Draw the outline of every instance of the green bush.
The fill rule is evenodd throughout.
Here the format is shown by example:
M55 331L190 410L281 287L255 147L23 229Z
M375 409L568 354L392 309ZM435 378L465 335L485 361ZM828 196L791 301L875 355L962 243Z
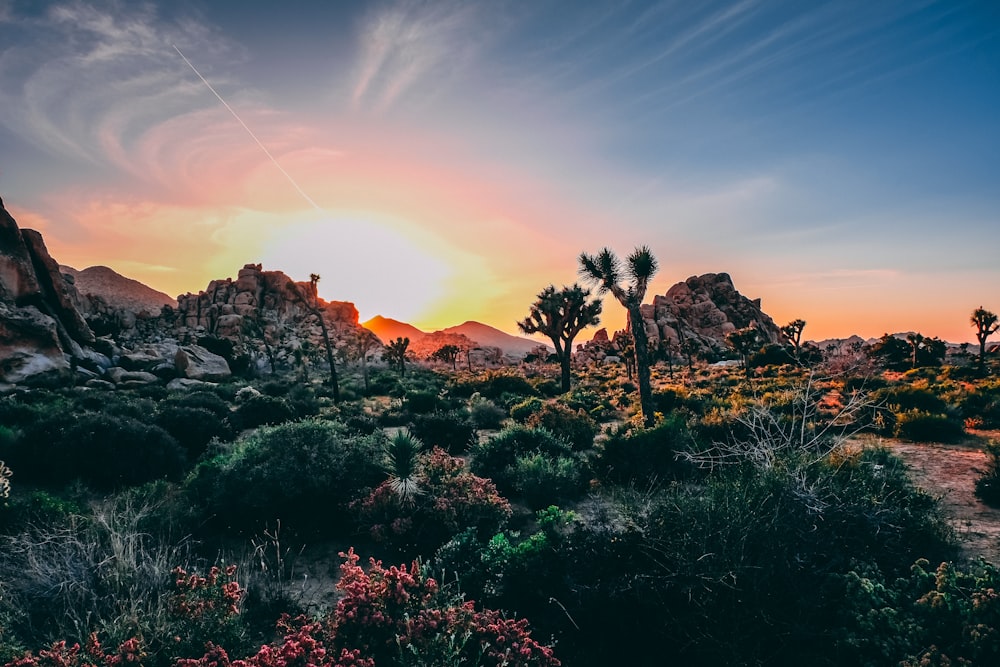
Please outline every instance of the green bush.
M469 410L472 421L477 429L499 429L507 415L505 411L492 401L473 394L473 396L470 400Z
M213 525L235 530L257 530L280 519L281 525L306 530L345 526L344 506L383 479L382 460L383 434L359 435L340 423L316 420L263 427L240 438L224 453L200 464L184 483L195 505L210 518Z
M439 447L452 454L464 453L477 439L476 428L470 417L466 413L458 411L447 411L415 416L409 424L410 432L430 447Z
M168 404L160 405L155 415L154 422L175 438L186 451L188 459L193 462L199 458L213 438L224 440L230 439L231 433L228 423L207 409Z
M529 427L544 428L563 437L577 450L592 449L597 431L597 426L594 420L584 412L574 410L558 402L551 402L544 404L540 410L528 417L526 423Z
M518 456L508 474L512 479L514 489L530 508L537 510L552 505L561 505L579 498L586 490L588 486L587 470L577 456L552 456L540 453Z
M530 397L514 405L510 409L510 415L513 420L519 423L525 423L530 416L541 410L545 403L541 398L535 397Z
M251 429L264 425L276 425L295 419L295 414L285 399L264 395L255 396L240 404L230 417L230 421L236 429L241 430Z
M231 411L231 405L217 394L209 391L196 391L186 394L182 394L173 398L169 399L169 403L184 407L206 409L221 418L227 418Z
M178 479L186 468L187 459L183 449L172 436L159 427L131 418L98 413L85 413L80 415L64 414L28 427L9 452L0 452L0 457L16 470L21 479L48 486L60 486L77 479L102 490L134 485L161 478Z
M960 441L965 435L963 424L943 414L932 414L915 409L896 414L894 436L917 442L940 442L947 443Z
M443 403L436 392L414 391L407 394L404 404L404 408L412 414L425 414L433 412L442 408Z
M907 386L892 386L874 392L872 397L875 401L891 407L894 411L899 412L914 410L918 410L923 412L940 414L946 412L947 406L942 399L930 390Z
M673 415L655 428L613 432L599 447L594 466L599 478L603 481L618 483L663 481L690 477L696 472L691 464L679 459L679 453L690 449L692 437L681 416Z
M977 479L975 485L975 493L985 504L995 507L1000 507L1000 444L993 442L986 444L987 464L986 468Z

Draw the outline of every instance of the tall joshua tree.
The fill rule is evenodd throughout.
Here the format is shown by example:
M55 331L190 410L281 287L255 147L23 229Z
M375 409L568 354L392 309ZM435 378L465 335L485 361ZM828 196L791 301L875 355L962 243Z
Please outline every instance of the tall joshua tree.
M319 274L312 273L310 277L310 298L306 298L298 284L292 281L288 282L288 288L295 296L317 320L320 326L330 372L329 383L332 389L334 403L339 402L340 398L338 375L335 364L333 349L325 319L319 307L319 302L317 288L318 283L321 278Z
M629 324L634 341L634 354L640 394L640 405L645 426L650 427L654 424L654 408L652 398L648 339L640 310L649 282L658 270L658 263L648 246L639 246L627 257L624 265L613 251L605 247L592 256L582 252L579 258L579 273L584 280L596 286L600 294L610 292L627 311ZM629 281L627 285L621 285L623 279Z
M383 356L390 365L397 365L399 372L401 378L405 375L405 362L408 357L408 349L410 342L409 337L397 337L397 339L386 345L383 351Z
M590 291L574 283L573 287L564 287L559 291L551 284L537 295L537 301L530 306L529 316L516 324L525 334L542 333L552 341L561 366L561 383L563 392L569 392L571 387L571 361L573 340L582 329L599 323L602 306L600 299L589 301Z
M1000 328L997 314L987 310L981 306L972 312L971 322L977 329L976 333L980 348L979 363L981 369L985 368L986 343L988 338Z
M798 360L801 354L801 338L806 322L801 319L796 319L781 328L782 333L792 345L795 359Z

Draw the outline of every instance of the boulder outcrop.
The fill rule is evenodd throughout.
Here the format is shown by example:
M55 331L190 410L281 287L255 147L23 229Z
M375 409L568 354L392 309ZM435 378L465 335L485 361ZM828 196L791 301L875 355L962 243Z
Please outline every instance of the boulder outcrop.
M759 331L763 343L781 343L784 337L774 320L761 310L761 299L749 299L736 290L731 278L727 273L709 273L699 276L693 276L672 286L665 295L654 297L652 304L644 304L641 308L645 327L651 344L663 345L671 349L673 354L680 354L682 347L688 346L694 354L708 358L725 355L731 352L725 336L738 329L753 327Z
M93 365L95 354L89 348L96 340L79 307L80 297L71 281L66 280L48 251L40 234L32 229L21 230L0 199L0 384L52 383L66 379L76 361L85 365Z

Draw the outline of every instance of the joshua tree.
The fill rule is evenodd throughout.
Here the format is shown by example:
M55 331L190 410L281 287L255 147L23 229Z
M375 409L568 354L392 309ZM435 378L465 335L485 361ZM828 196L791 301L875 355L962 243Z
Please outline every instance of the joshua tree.
M383 356L389 364L397 366L401 377L405 376L405 362L408 357L407 349L410 343L409 337L399 337L384 347Z
M447 344L436 350L431 356L431 357L452 365L453 370L457 370L457 359L461 351L459 346L452 344Z
M310 291L311 299L307 299L297 283L290 281L287 286L293 294L317 320L320 326L330 372L329 384L332 388L333 399L336 404L340 399L339 384L334 357L333 347L330 340L329 333L324 316L318 305L318 298L317 285L321 278L319 274L312 273L310 277Z
M786 337L792 345L795 359L799 361L801 352L801 338L806 322L801 319L796 319L781 328L781 331Z
M378 337L372 332L364 328L357 336L354 342L354 348L361 366L364 386L366 395L370 392L370 387L367 363L369 355L380 343Z
M554 285L550 285L537 295L537 301L530 306L529 316L516 324L525 334L542 333L552 341L561 366L561 382L563 393L569 392L571 387L571 369L572 343L577 334L586 327L599 324L602 305L600 300L588 301L590 291L575 284L557 291Z
M924 343L925 337L919 333L910 333L906 335L906 340L911 347L912 352L911 361L911 368L917 368L919 360L918 358L918 354Z
M579 256L579 271L584 280L596 285L600 295L609 292L627 309L629 326L634 340L634 354L640 394L640 405L645 426L650 427L654 424L654 408L652 397L648 339L640 310L649 282L658 270L658 263L648 246L637 247L628 257L624 267L615 253L608 248L604 248L594 255L583 253ZM631 283L623 287L620 283L623 278Z
M986 343L988 338L1000 328L1000 324L998 324L998 316L994 313L985 309L981 306L972 312L971 322L977 329L976 335L980 346L979 363L981 369L985 369Z
M746 327L729 333L726 338L729 343L740 356L742 364L748 377L750 376L749 358L759 346L760 342L760 337L758 331L752 327Z

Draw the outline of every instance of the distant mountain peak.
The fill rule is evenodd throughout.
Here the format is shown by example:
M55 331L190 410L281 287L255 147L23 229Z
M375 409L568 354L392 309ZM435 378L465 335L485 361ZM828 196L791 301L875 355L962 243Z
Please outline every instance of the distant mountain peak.
M113 307L138 312L158 313L164 305L177 307L177 301L168 295L152 288L139 281L122 275L107 266L94 266L81 270L60 264L60 271L73 277L76 288L83 295L99 297Z

